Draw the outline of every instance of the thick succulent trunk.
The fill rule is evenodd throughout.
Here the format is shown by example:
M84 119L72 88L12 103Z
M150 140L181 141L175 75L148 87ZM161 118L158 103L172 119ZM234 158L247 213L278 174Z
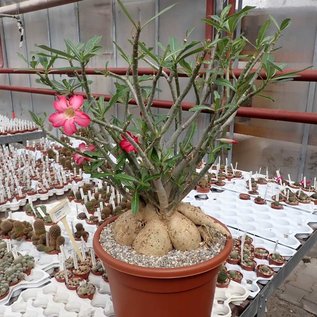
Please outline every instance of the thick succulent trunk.
M220 232L228 236L228 232L223 227L216 223L209 217L202 212L200 208L189 205L191 204L179 203L176 208L167 214L158 212L153 205L149 204L140 208L140 210L135 216L129 211L118 217L114 224L113 230L115 239L119 244L131 246L139 253L151 256L161 256L166 254L173 249L184 251L197 249L203 242L208 243L213 237L215 232Z

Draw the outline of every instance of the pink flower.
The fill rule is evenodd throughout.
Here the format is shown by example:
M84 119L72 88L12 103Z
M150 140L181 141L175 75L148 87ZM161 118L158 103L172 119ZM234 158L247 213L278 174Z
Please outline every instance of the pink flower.
M310 180L306 180L306 187L309 187L311 185L311 181ZM305 183L304 179L300 181L300 185L304 186L305 184Z
M73 158L75 162L77 165L81 165L85 163L86 162L90 161L90 158L83 156L78 153L74 153ZM84 144L86 143L82 143L78 146L78 150L83 153L89 151L87 152L91 152L95 150L95 146L91 144L89 145Z
M124 135L122 135L122 139L119 144L122 150L128 153L133 152L137 153L137 151L135 147L128 141ZM134 136L132 133L128 132L127 132L133 139L136 143L139 143L138 137Z
M56 101L54 101L53 105L56 111L56 112L49 116L49 120L54 127L63 127L65 135L70 135L74 134L77 130L76 124L82 127L86 127L90 124L91 120L89 116L85 113L79 110L83 104L83 97L79 95L74 95L68 99L64 96L58 96Z

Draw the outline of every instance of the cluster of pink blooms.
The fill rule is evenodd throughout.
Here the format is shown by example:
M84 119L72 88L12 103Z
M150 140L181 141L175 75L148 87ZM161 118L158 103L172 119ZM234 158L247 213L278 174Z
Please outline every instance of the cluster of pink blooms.
M64 96L58 96L56 101L54 101L53 105L56 111L56 112L49 116L49 120L53 127L62 128L64 133L69 136L70 136L77 132L77 126L86 128L90 125L91 119L88 114L87 114L81 110L83 106L84 102L83 96L79 95L74 95L68 99ZM122 150L128 153L133 152L137 152L136 148L130 143L124 135L123 135L120 143L119 144ZM83 153L86 152L92 152L95 150L95 146L91 144L87 146L85 143L81 143L78 147L78 151ZM76 152L73 157L76 164L80 165L90 160L88 157L83 156ZM137 144L139 141L137 137L128 132L128 133Z

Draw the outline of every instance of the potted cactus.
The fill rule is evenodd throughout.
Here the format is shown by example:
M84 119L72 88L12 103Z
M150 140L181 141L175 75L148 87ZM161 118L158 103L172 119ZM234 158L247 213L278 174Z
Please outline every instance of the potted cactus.
M245 193L240 193L239 195L239 199L244 200L250 200L250 195Z
M226 261L231 264L239 264L241 258L240 253L242 252L238 249L236 248L234 249L233 249L229 255L229 256Z
M244 258L244 259L240 261L240 264L241 268L247 271L254 271L256 266L256 262L252 259L250 258Z
M259 205L263 205L266 204L266 200L260 196L258 196L254 198L254 202Z
M271 203L271 208L278 210L280 210L284 209L283 205L282 204L280 201L274 201L272 202Z
M84 282L84 280L83 279L79 277L71 276L68 280L68 281L67 283L65 279L65 284L68 289L71 290L77 290L78 286L79 288L80 283Z
M9 286L13 286L17 284L24 279L25 276L20 268L14 267L10 267L6 269L4 276L6 280L9 284Z
M199 193L208 193L210 189L210 184L207 176L206 176L199 180L199 181L196 187L196 191Z
M86 43L75 43L65 40L66 49L62 50L40 45L40 52L34 55L30 66L38 70L39 80L54 89L58 95L54 103L55 112L49 116L50 123L67 135L85 141L84 145L73 149L75 161L80 154L84 170L109 182L120 194L131 200L131 209L108 221L98 228L93 241L96 254L104 262L109 278L116 316L153 316L153 306L160 307L156 315L168 317L177 315L180 304L187 316L210 316L216 278L219 268L231 251L232 239L227 228L198 208L181 202L206 174L221 152L234 142L224 137L225 130L232 121L241 103L265 88L268 83L278 80L279 66L272 61L270 55L283 31L290 23L286 19L280 26L274 21L277 30L270 36L266 35L270 22L266 23L260 30L253 53L245 57L245 66L238 78L232 71L233 62L240 58L243 48L249 43L242 35L235 37L237 27L252 8L247 6L235 14L230 15L230 6L226 7L220 15L208 17L204 21L213 27L216 38L205 41L173 41L157 54L147 44L140 40L141 33L154 18L143 24L133 19L121 0L116 0L132 25L131 55L119 49L127 65L127 71L122 75L108 68L101 73L116 81L115 91L109 103L92 95L86 71L86 67L99 50L100 37L94 37ZM124 244L138 257L167 257L163 267L155 267L153 261L147 261L147 265L127 263L127 258L117 258L122 253L104 245L110 241L109 236L113 237L117 248ZM173 100L166 116L156 116L152 107L160 80L166 80ZM51 70L58 60L68 61L76 77L69 80L52 78ZM168 252L179 252L193 251L201 247L208 253L208 257L186 257L191 262L180 261L166 264L173 261ZM188 118L182 114L182 107L190 91L195 92L195 101ZM199 116L205 110L211 117L209 124L198 133L197 126ZM138 76L139 62L144 62L152 68L149 76ZM118 103L122 104L123 118L116 118L108 111ZM52 137L57 138L45 128L45 119L33 114L35 122ZM140 117L133 116L129 105L131 101L136 104ZM261 71L265 73L266 78L258 87L255 83ZM205 165L196 171L203 158L207 158ZM179 83L182 75L188 77L184 84ZM128 297L133 306L123 304ZM216 251L215 243L220 244L221 251ZM69 145L59 140L69 150ZM193 282L192 287L188 287L189 280ZM81 87L87 99L85 103ZM146 300L140 295L145 292Z
M260 247L256 247L254 250L254 254L255 258L262 259L267 259L269 254L269 251L267 249Z
M20 270L27 275L30 275L31 271L34 267L35 262L33 256L28 255L24 255L24 256L21 255L14 259L12 264L16 269Z
M0 280L0 300L4 299L9 293L9 284L4 280Z
M91 267L91 273L98 276L102 276L105 272L104 268L101 261L99 260L97 260L95 265Z
M285 263L285 259L280 253L276 252L272 253L268 256L269 264L272 265L281 266Z
M228 270L228 274L230 279L234 281L234 282L241 283L242 279L243 279L243 275L240 271L236 270Z
M69 280L73 275L71 271L69 270L61 270L57 272L54 275L55 278L57 282L61 283L65 283L66 277L65 279L65 275L66 273Z
M86 281L84 282L82 282L78 287L76 291L77 295L81 298L87 298L91 300L92 300L96 290L95 286L93 284Z
M273 277L274 271L270 266L263 264L261 264L256 267L256 273L258 277L267 278Z
M72 272L75 277L79 277L83 279L88 279L88 277L90 273L90 266L87 264L79 264L77 270L75 267Z
M220 288L227 288L229 286L230 280L229 275L225 267L223 265L222 269L221 267L217 276L217 279L216 286Z

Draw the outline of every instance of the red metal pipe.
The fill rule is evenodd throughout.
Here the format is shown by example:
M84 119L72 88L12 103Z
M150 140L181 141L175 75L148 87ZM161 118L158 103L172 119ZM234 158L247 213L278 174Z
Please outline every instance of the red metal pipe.
M279 109L255 108L257 107L240 107L236 116L243 117L263 119L282 121L301 123L313 124L317 124L317 113L309 112L300 112L290 111Z
M287 73L297 72L297 73L293 79L295 81L305 81L316 82L317 80L317 70L315 69L308 69L301 71L296 70L296 69L289 68L277 73L276 74L278 77ZM244 69L233 69L233 72L236 77L239 77L243 70ZM258 79L266 79L267 77L266 75L263 71L259 73Z
M231 6L229 13L231 15L235 13L236 1L237 0L229 0L229 3Z
M317 82L317 70L313 69L304 70L297 73L293 80L296 81L304 81ZM0 74L34 74L43 72L43 69L25 69L5 68L0 69ZM103 68L87 68L86 73L88 75L102 75L107 69ZM109 67L108 70L114 73L119 75L123 75L127 74L128 69L123 67L119 68L113 68ZM75 72L69 69L67 70L52 69L49 74L64 74L71 75ZM156 74L154 70L150 68L139 68L138 73L140 75L149 75ZM299 70L289 68L277 73L278 76L291 72L295 72ZM233 72L236 77L239 77L243 69L234 69ZM258 78L261 79L266 79L266 75L263 71ZM180 73L178 77L187 77L187 74ZM167 74L169 74L169 70L165 70ZM79 69L77 73L82 73Z
M103 75L103 73L107 71L112 72L118 75L126 75L128 71L128 68L124 67L110 67L108 68L86 68L86 74L89 75ZM38 68L38 69L5 68L1 69L0 68L0 73L11 74L31 74L44 73L44 69ZM51 74L63 74L72 75L74 74L74 70L68 69L62 69L64 70L56 69L52 69L48 72ZM140 67L138 70L138 74L141 75L151 75L156 73L156 71L151 68L144 68ZM178 76L183 76L184 78L187 74L181 74ZM81 70L79 69L76 71L80 74L81 74ZM131 75L132 73L130 70L129 74ZM169 73L168 69L165 71Z
M215 5L214 0L206 0L206 18L208 18L214 15L214 9ZM210 25L206 23L205 26L205 40L212 40L213 38L213 27Z
M240 107L237 113L237 116L242 117L255 118L273 120L302 123L317 124L317 113L307 112L299 112L276 109L257 108L251 107ZM0 85L0 90L6 90L18 92L23 92L40 94L49 95L56 95L55 91L48 89L38 88L24 87L20 87L5 85ZM167 100L153 100L153 107L160 108L170 108L173 103ZM187 111L196 104L189 102L182 102L182 109ZM96 97L103 96L106 101L110 101L111 95L97 94L92 94ZM135 104L135 100L131 100L129 104ZM83 95L83 93L77 93Z

